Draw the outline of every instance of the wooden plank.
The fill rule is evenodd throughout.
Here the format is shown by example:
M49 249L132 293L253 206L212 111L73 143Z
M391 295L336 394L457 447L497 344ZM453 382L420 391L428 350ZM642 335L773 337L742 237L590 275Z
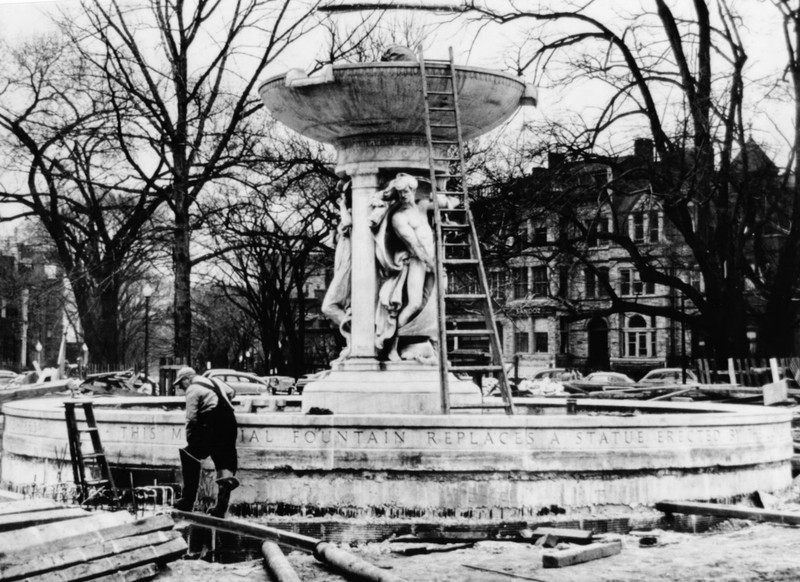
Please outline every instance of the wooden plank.
M70 520L66 522L58 522L40 526L29 527L7 532L0 532L0 559L13 552L24 550L38 545L49 544L67 536L78 536L101 529L121 525L133 521L133 517L128 512L103 512L90 514L86 517Z
M10 501L0 503L0 516L53 509L64 507L63 504L59 504L50 499L25 499L23 500Z
M0 516L0 532L6 532L33 526L85 517L91 514L87 510L75 507L39 511L35 512L21 513Z
M79 521L87 523L78 527L72 527L70 533L60 532L63 537L47 540L42 543L31 542L16 551L10 551L5 555L0 551L0 559L8 566L26 563L32 554L54 553L84 546L132 536L143 535L151 532L169 530L174 527L174 522L169 515L158 515L133 521L132 517L126 512L95 514L103 517L102 523L97 519L85 518ZM71 524L76 523L76 519Z
M159 574L160 568L157 564L146 564L146 565L119 572L93 579L93 582L135 582L145 580L150 580Z
M536 527L532 533L534 537L549 535L554 536L563 541L575 543L589 543L592 539L594 532L590 530L584 530L567 528L547 527Z
M622 543L618 539L610 542L595 543L577 548L547 553L543 555L543 568L559 568L615 555L620 553L622 548Z
M781 512L755 508L721 504L694 502L660 502L655 504L655 508L666 513L675 513L716 516L791 524L796 525L800 524L800 513Z
M20 579L29 576L36 575L113 555L132 551L140 548L162 544L181 537L180 531L159 531L146 534L107 541L53 553L40 555L32 552L27 562L17 563L10 567L0 562L0 580L6 582Z
M26 578L27 582L78 582L113 573L119 570L129 569L154 562L160 564L175 560L184 555L187 548L186 542L180 537L162 544L141 548L109 557L105 557L85 563L43 574Z

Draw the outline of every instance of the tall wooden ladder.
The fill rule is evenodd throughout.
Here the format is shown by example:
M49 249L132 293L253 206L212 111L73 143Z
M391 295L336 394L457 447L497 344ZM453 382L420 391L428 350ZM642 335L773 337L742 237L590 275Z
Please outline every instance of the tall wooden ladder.
M85 503L102 497L112 505L116 504L119 499L109 466L101 441L91 401L65 402L65 415L74 481L80 492L80 502ZM86 478L87 462L91 462L97 467L100 478L96 479ZM92 446L92 452L84 452L82 448L81 433L88 433ZM76 406L81 406L84 414L84 426L79 424L76 414Z
M438 304L439 356L442 410L446 415L453 409L476 408L503 408L508 415L515 412L508 380L502 357L502 348L496 325L488 282L483 265L477 233L470 208L464 157L464 150L452 46L447 60L425 60L421 51L419 57L424 102L425 122L434 213L434 228L436 244L436 272ZM465 373L473 376L480 385L483 377L489 375L496 377L503 404L493 405L486 403L474 406L451 406L449 385L451 373ZM449 200L458 201L458 205L442 205L438 195L445 195ZM436 167L447 164L447 173L436 173ZM443 179L445 187L440 190L437 183Z

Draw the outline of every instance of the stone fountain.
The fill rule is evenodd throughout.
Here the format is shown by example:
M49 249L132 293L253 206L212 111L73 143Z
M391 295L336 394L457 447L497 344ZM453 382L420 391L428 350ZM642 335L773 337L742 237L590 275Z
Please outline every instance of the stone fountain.
M434 348L416 343L399 362L380 357L376 342L376 303L380 281L376 259L376 242L370 220L376 194L400 172L426 179L430 174L424 119L424 104L419 63L405 60L385 62L329 66L309 77L298 70L267 80L260 88L261 98L274 117L303 136L334 145L338 153L336 172L350 183L350 199L352 264L359 267L351 270L347 353L332 365L329 375L305 387L303 410L326 409L338 414L436 414L441 412L440 384ZM491 70L460 66L455 68L463 139L471 139L487 132L507 120L523 102L530 102L536 91L518 77ZM478 387L471 382L452 378L449 384L453 404L478 404L481 398ZM455 130L433 127L433 140L456 139ZM449 81L441 78L433 79L430 92L449 90ZM447 76L449 65L429 65L429 73ZM417 200L429 200L430 187L418 189ZM435 300L427 301L428 311L435 319ZM447 167L436 167L437 174L447 174Z
M310 77L296 71L267 80L259 90L273 116L305 136L335 145L338 152L337 171L349 185L349 206L343 191L343 231L350 230L352 273L339 278L350 283L347 295L350 309L340 319L350 345L325 378L307 387L301 405L298 398L268 397L238 402L240 473L242 486L234 492L231 505L258 504L268 512L313 515L499 519L533 519L556 506L568 512L600 506L625 508L669 499L704 500L731 497L759 490L774 491L791 485L791 412L768 407L696 403L578 400L577 414L568 414L565 399L518 399L517 414L439 414L439 387L435 364L427 357L388 359L376 342L376 294L383 283L376 267L376 242L370 222L377 198L400 172L421 178L428 175L428 153L423 135L421 82L417 63L401 61L332 66ZM162 474L178 468L178 448L185 444L182 398L95 398L95 413L108 460L124 477ZM15 401L5 404L0 479L9 486L36 484L44 488L70 479L62 398ZM497 127L533 94L521 79L499 72L461 66L455 67L466 139ZM479 400L480 394L471 382L455 383L453 402ZM416 196L423 202L427 193L420 183ZM416 346L412 341L399 351L405 355ZM334 414L307 414L314 409L326 409Z

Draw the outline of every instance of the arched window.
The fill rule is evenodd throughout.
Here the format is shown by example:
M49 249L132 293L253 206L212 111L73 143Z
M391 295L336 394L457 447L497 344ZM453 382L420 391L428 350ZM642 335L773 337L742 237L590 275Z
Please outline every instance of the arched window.
M637 314L632 316L627 319L625 332L626 338L626 357L653 357L655 348L655 318L651 318L650 325L643 316Z

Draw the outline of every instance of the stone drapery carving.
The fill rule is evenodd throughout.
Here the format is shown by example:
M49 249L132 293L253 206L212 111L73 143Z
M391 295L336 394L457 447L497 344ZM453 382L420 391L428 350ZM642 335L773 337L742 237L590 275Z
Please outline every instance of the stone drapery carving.
M429 204L416 199L418 183L416 177L400 172L383 190L376 193L373 201L370 222L374 235L379 277L378 301L376 308L376 346L380 355L390 360L411 359L426 360L436 356L430 342L436 340L435 261L434 237L427 214ZM418 339L400 351L400 336Z

